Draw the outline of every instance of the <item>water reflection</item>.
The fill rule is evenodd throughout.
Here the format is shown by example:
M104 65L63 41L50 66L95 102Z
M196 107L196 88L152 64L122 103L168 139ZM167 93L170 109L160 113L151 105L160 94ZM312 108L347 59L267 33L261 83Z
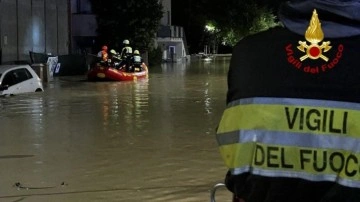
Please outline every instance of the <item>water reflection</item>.
M186 74L191 75L202 74L206 73L207 74L218 75L222 75L222 76L227 74L227 72L230 60L230 57L219 57L214 59L214 60L210 62L206 62L202 60L198 59L194 59L190 62L176 63L165 63L161 65L162 72L165 73L171 73L172 75L176 74L178 76L185 76Z
M19 95L0 99L0 155L6 157L28 157L26 158L0 158L0 170L2 178L0 185L0 200L15 200L16 196L25 195L30 199L35 194L45 193L38 201L139 201L143 200L156 201L208 201L210 188L217 182L222 181L225 171L215 143L214 133L222 112L225 108L226 78L229 60L216 59L210 63L195 60L187 63L168 63L150 68L149 79L132 82L86 82L84 76L66 77L58 77L45 86L45 92L41 93ZM41 190L25 193L12 187L15 180L32 185L50 185L64 181L69 184L66 188L45 191Z

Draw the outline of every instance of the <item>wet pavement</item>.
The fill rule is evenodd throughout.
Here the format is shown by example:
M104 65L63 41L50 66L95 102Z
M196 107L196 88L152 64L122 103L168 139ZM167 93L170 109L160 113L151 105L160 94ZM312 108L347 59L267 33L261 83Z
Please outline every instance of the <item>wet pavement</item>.
M0 202L12 202L19 201L30 202L49 201L54 202L71 201L115 201L138 202L142 201L159 202L195 202L210 201L210 189L217 183L222 182L226 171L217 148L215 137L215 130L225 106L226 86L226 76L230 60L217 58L213 62L194 61L190 63L172 64L150 67L150 78L133 82L87 82L85 76L57 77L45 86L45 92L26 94L0 98ZM230 201L231 195L224 188L217 191L217 202Z

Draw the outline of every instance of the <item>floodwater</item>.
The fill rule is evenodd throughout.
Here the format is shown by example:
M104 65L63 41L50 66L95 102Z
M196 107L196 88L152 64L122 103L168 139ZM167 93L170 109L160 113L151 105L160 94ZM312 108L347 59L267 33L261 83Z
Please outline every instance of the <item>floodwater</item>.
M195 61L186 63L166 64L150 67L150 78L133 82L87 82L85 76L58 77L45 85L45 92L26 94L0 98L0 202L71 202L78 201L175 202L197 202L210 201L210 191L215 184L223 181L226 169L220 157L215 138L215 130L225 107L225 99L227 87L226 76L230 58L216 58L213 62ZM216 192L216 202L231 201L231 194L223 187Z

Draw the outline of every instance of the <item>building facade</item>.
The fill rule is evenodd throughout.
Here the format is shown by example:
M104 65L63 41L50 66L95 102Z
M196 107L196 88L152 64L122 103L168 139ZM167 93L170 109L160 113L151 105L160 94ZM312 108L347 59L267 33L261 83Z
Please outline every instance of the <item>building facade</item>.
M164 10L164 14L160 22L159 30L157 34L154 38L155 47L160 47L163 54L162 58L164 62L165 61L175 62L182 61L187 58L188 53L186 44L186 40L183 28L178 26L173 26L171 22L171 0L158 0L163 6ZM96 16L92 14L90 0L71 0L71 42L71 46L73 51L81 51L84 49L88 52L93 52L91 49L95 43L96 37L97 36L96 29L97 29Z
M29 51L56 55L69 54L70 43L69 36L70 36L69 21L69 0L0 0L0 33L1 63L6 63L14 61L30 61Z
M95 44L97 24L96 17L92 12L90 0L0 0L0 63L6 63L14 61L30 61L30 52L43 53L55 55L64 55L72 53L79 53L83 51L92 52L91 48ZM175 62L180 61L187 57L186 39L183 28L178 26L173 26L171 22L171 0L158 0L164 6L164 15L160 23L159 31L155 37L155 46L160 47L163 53L163 60Z
M91 5L90 0L70 0L71 7L70 5L71 16L70 14L71 20L70 19L71 27L71 49L73 53L76 53L84 51L91 53L95 51L93 50L97 34L96 32L97 26L96 16L92 13L92 9Z
M185 34L183 27L177 26L173 26L171 22L171 0L160 0L163 6L164 11L164 15L160 22L160 26L157 35L156 40L158 47L160 47L162 51L162 58L164 62L181 62L189 59L187 46Z

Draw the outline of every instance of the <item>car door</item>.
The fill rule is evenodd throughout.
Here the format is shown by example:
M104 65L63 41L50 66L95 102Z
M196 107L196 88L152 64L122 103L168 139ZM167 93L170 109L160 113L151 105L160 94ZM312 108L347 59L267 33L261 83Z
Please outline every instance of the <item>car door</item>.
M18 88L18 92L20 93L35 92L36 89L35 84L35 80L32 75L27 68L21 68L15 70L15 77L17 84L19 84Z
M31 83L32 76L29 71L25 68L18 68L20 69L15 69L5 73L2 83L3 86L7 85L8 89L3 91L3 94L16 94L36 91Z

